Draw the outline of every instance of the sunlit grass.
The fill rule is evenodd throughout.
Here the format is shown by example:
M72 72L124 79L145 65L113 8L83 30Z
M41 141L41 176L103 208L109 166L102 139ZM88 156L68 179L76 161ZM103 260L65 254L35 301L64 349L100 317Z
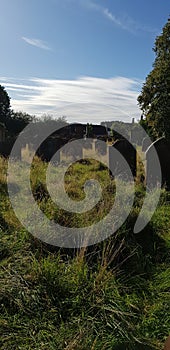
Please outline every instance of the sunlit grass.
M92 349L119 350L162 349L164 340L169 333L170 315L169 283L170 215L169 194L163 190L158 208L147 228L139 235L133 235L133 227L142 205L145 194L145 187L137 182L135 189L136 193L133 207L130 214L125 223L115 234L105 241L90 247L79 249L61 249L44 244L32 236L24 229L15 216L7 193L6 180L7 161L0 158L0 185L1 191L0 214L0 314L0 348L4 350L19 349L72 350L79 349L83 350ZM35 157L31 170L31 188L38 205L48 217L66 225L80 227L97 221L104 217L114 203L115 189L115 181L110 178L108 170L95 161L91 161L87 164L76 163L67 170L65 177L65 188L67 193L73 200L80 201L85 198L84 185L87 180L94 179L98 181L102 189L102 197L100 203L90 212L83 214L75 214L70 217L64 210L60 210L48 194L46 183L46 175L47 165ZM24 187L23 176L27 172L26 165L15 163L16 169L20 166L19 179L19 189L15 184L15 174L11 181L15 195L20 195ZM60 177L60 168L55 166L51 168L53 181L50 189L54 192L57 185L57 173ZM23 201L28 193L23 192ZM129 190L127 185L126 189L127 195Z

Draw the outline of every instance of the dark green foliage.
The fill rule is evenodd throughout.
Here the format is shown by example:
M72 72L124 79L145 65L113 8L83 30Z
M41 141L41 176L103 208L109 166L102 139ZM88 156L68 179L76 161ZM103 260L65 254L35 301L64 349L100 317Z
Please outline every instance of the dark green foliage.
M5 127L6 127L6 123L10 118L10 99L7 92L6 91L4 87L0 85L0 123Z
M143 86L142 91L138 99L139 104L144 113L146 117L146 123L151 131L152 137L160 137L164 135L169 139L170 137L170 18L164 27L160 36L157 37L155 43L154 50L156 57L153 66L153 70L149 73Z
M19 134L29 122L33 120L34 117L29 115L29 114L21 112L15 112L11 110L10 105L10 99L4 87L0 85L0 123L6 128L7 134L8 137L15 136Z
M6 120L6 127L10 136L15 136L19 134L29 123L29 122L33 121L34 117L26 113L21 112L17 112L11 111L10 116L11 117Z
M93 136L93 131L92 124L87 123L87 130L86 134L88 134L86 136L90 138L91 137Z
M4 123L5 122L5 118L9 116L10 112L10 99L7 92L6 91L4 87L0 85L0 121Z

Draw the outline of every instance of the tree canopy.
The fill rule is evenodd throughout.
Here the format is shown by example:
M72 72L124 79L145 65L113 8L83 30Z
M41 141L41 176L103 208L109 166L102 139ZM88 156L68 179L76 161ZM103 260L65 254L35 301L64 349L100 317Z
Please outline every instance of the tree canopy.
M15 136L19 134L24 128L28 123L34 119L34 117L26 113L20 112L15 112L11 109L10 104L10 98L4 87L0 84L0 122L2 126L3 124L8 133L8 137Z
M54 129L55 131L56 127L61 128L67 125L66 117L61 117L57 118L57 119L50 115L44 115L39 119L27 113L25 113L21 111L16 112L11 109L10 104L10 98L4 87L0 84L0 124L4 126L6 129L8 138L15 137L32 121L36 122L37 127L39 123L44 123L54 125Z
M0 86L0 122L5 125L6 123L7 118L9 118L10 114L10 99L7 92L6 92L5 88L1 85Z
M162 33L156 38L154 47L153 49L156 55L152 70L147 77L142 89L141 93L138 98L139 105L141 108L146 118L146 124L155 138L158 137L164 136L168 139L170 139L170 17L167 23L163 28Z
M29 123L30 122L34 120L34 116L32 116L27 113L21 112L22 111L16 112L15 112L12 110L11 109L10 118L7 118L6 125L8 131L10 135L11 136L15 136L19 134Z

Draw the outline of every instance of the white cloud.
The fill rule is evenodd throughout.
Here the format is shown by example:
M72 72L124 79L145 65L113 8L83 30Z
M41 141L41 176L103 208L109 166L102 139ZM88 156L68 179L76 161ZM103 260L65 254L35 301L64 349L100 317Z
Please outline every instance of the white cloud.
M139 118L141 113L137 104L137 97L141 90L142 82L136 79L132 79L124 77L114 77L109 79L92 77L81 77L75 80L56 80L33 78L23 82L23 80L15 82L14 79L3 81L3 83L11 99L11 105L14 110L20 110L39 116L45 113L54 115L55 116L66 116L69 122L88 122L99 123L105 120L116 120L131 121L132 117Z
M110 11L108 8L98 4L92 0L79 0L79 3L85 8L98 12L110 21L116 26L121 28L122 29L130 32L134 34L141 31L146 32L155 33L153 34L157 33L157 29L153 28L150 27L142 23L142 24L135 20L131 18L126 14L125 16L125 14L119 17Z
M35 46L35 47L47 50L51 50L50 49L46 44L45 42L39 39L32 38L22 37L23 40L30 45Z
M103 11L102 11L105 16L116 25L122 28L122 29L126 29L130 30L130 28L126 27L128 26L124 24L126 23L124 23L111 12L106 8L104 8Z

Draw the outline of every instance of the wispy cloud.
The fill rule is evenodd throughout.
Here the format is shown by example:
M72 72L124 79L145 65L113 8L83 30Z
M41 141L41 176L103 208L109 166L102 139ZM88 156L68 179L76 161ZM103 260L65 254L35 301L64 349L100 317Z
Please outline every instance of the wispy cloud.
M142 82L136 79L131 79L124 77L114 77L109 79L92 77L81 77L75 80L53 80L36 78L32 78L26 81L20 80L15 81L14 79L3 80L3 84L11 98L11 105L14 110L21 110L28 113L39 116L45 113L55 116L66 116L69 122L88 122L99 123L104 120L118 120L131 121L132 116L139 119L141 113L137 104L137 97L139 94L142 86Z
M43 41L39 39L32 38L22 37L22 41L23 40L30 45L34 46L41 49L47 50L51 50L49 46L47 46L47 44Z
M158 29L152 28L142 23L142 24L128 16L127 14L121 15L123 16L118 16L109 10L109 8L103 6L96 3L95 1L91 0L79 0L82 7L87 8L87 9L99 12L100 14L110 21L116 26L122 29L130 32L134 34L141 31L145 32L156 33Z
M124 23L111 12L110 12L108 8L103 8L102 11L103 14L111 21L116 25L122 28L123 29L129 29L125 23Z

